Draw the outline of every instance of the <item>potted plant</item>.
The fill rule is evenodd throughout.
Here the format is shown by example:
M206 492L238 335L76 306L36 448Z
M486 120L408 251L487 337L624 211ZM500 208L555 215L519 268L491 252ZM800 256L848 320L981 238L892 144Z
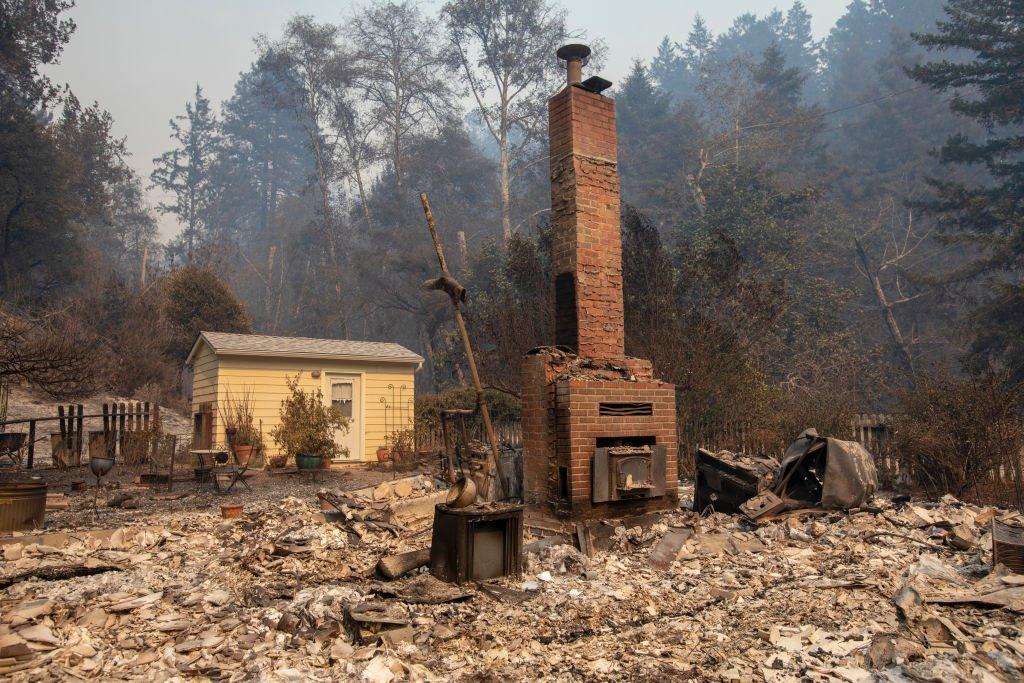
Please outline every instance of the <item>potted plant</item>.
M271 436L284 452L295 459L296 467L300 469L316 469L322 467L326 461L339 455L342 449L336 444L335 437L337 432L347 433L350 422L336 409L324 403L322 390L308 391L299 387L299 375L287 380L290 395L282 401L280 412L280 424L271 430Z
M405 461L407 457L412 455L414 448L414 439L415 435L413 429L407 429L403 430L395 430L390 436L391 446L391 458L397 463L401 463Z
M254 416L254 401L251 390L247 390L240 396L235 396L228 389L225 399L225 432L227 436L229 445L233 451L238 464L244 467L249 461L253 453L262 450L262 436L255 423Z

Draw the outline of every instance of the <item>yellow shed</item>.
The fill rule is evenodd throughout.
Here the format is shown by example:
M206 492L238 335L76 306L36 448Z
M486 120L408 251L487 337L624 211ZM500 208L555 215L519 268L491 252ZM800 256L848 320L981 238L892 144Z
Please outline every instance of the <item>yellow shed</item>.
M194 429L194 448L209 448L226 444L223 420L218 418L218 409L225 410L227 396L239 397L247 393L252 396L254 421L262 427L267 456L281 452L269 433L278 424L281 401L288 395L287 380L298 375L301 387L308 390L322 389L325 401L329 401L351 420L350 431L336 436L338 444L348 449L350 462L375 459L378 447L388 445L391 434L413 427L414 374L422 364L423 358L399 344L390 343L209 332L201 332L186 361L186 371L191 373L191 401Z

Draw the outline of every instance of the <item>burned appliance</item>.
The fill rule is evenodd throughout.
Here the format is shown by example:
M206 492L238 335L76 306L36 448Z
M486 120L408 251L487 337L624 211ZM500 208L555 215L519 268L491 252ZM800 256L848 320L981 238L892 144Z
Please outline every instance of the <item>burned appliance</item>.
M779 462L769 457L721 451L715 454L703 449L698 449L695 456L695 481L693 509L698 512L715 511L730 514L737 513L742 505L764 491L770 491L775 481L775 475Z
M494 503L455 508L445 504L438 504L435 509L429 566L432 576L443 581L457 584L519 574L521 570L521 558L523 523L523 506Z
M664 496L666 457L666 447L662 445L622 446L596 449L593 463L592 478L592 501L596 503L624 500L652 498Z
M570 519L616 517L675 507L678 503L675 386L656 379L651 362L625 355L619 184L614 100L600 93L611 84L594 76L583 81L582 68L591 51L584 45L567 45L557 51L567 68L567 85L547 102L549 113L553 284L555 295L555 345L531 350L522 364L523 466L523 500L532 512L549 513Z
M697 449L694 462L696 474L695 483L694 510L703 514L710 511L732 513L739 512L754 520L788 510L813 507L832 509L850 509L863 505L872 497L877 486L877 476L872 456L859 443L818 436L815 429L807 429L789 446L781 463L769 457L722 451L714 454L703 449Z

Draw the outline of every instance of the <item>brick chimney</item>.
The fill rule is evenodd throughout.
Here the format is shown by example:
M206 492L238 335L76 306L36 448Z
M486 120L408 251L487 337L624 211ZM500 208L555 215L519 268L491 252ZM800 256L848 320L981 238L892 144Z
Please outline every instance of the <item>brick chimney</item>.
M583 81L581 69L590 49L582 45L565 45L557 53L567 64L567 86L549 100L550 164L552 187L552 250L556 295L556 345L570 347L575 354L544 345L527 352L522 365L523 497L532 514L567 519L618 517L678 507L675 387L656 378L650 360L625 357L622 268L614 101L599 94L612 84L595 75Z
M550 167L553 240L552 252L556 295L556 344L573 349L579 356L598 359L618 359L624 357L624 324L620 216L620 189L617 171L615 101L598 93L605 83L596 77L583 83L579 82L582 64L591 51L584 45L568 45L559 50L559 56L567 62L568 85L549 100Z

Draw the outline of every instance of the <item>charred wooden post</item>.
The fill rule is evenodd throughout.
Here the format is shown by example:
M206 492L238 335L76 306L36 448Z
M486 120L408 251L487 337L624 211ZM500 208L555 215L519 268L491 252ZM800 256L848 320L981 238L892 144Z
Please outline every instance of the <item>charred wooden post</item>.
M84 408L83 404L78 404L77 409L78 413L76 425L76 441L75 446L76 462L80 464L83 451L84 431Z
M114 404L119 414L117 439L119 452L123 454L124 450L124 435L126 423L126 415L127 409L125 403L121 403L117 404Z
M27 468L32 469L34 465L34 456L36 433L36 421L32 419L29 423L28 452L27 457Z
M68 426L66 423L64 405L58 405L58 410L59 430L61 439L61 443L64 448L67 448L68 444Z
M478 371L468 333L461 310L460 304L465 301L465 290L449 273L443 249L426 193L420 193L420 199L441 269L441 277L424 283L424 288L437 289L447 292L452 302L456 323L462 340L475 391L477 406L483 422L490 448L481 494L485 500L491 496L491 481L496 478L504 491L503 483L498 467L499 449Z

